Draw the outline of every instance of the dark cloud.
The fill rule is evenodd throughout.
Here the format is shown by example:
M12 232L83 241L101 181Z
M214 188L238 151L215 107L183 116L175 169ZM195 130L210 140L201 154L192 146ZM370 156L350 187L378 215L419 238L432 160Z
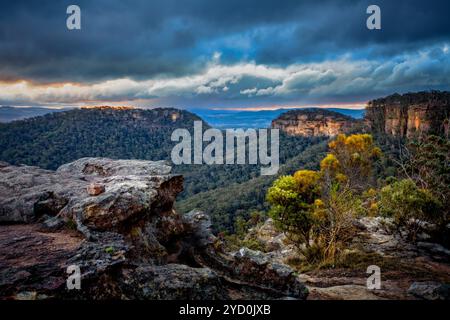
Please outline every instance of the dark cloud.
M134 0L128 1L114 0L48 1L1 1L0 10L0 79L26 78L42 82L61 81L93 82L116 78L129 77L137 80L166 76L179 76L196 73L204 69L215 51L222 52L222 63L235 63L242 60L252 60L259 64L288 66L288 64L321 61L347 53L356 58L385 59L441 41L448 41L450 37L450 1L381 0L375 1L382 9L382 31L370 31L365 28L365 10L371 1L269 1L265 0L245 1L230 0L224 1ZM82 31L68 31L65 27L67 5L77 3L82 8Z

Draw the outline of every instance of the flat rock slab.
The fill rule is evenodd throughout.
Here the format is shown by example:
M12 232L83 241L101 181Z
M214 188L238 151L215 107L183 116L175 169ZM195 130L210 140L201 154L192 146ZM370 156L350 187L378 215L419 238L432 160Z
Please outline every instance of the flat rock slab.
M0 223L33 223L45 216L58 216L68 220L74 220L82 233L82 225L96 230L107 231L122 229L131 220L141 219L146 213L151 214L155 211L171 209L176 196L182 190L183 177L169 174L171 167L160 161L120 160L115 160L104 158L83 158L62 166L56 172L28 166L8 166L4 164L0 164Z
M206 214L193 211L182 216L173 209L174 200L183 188L183 177L170 174L171 168L162 162L131 160L115 160L104 158L83 158L51 171L25 166L11 166L0 162L0 299L85 299L92 300L115 299L227 299L239 292L241 298L265 299L289 297L304 300L307 295L306 287L299 281L290 267L271 262L263 254L244 248L236 256L225 253L220 242L211 232L211 222ZM80 290L72 290L66 286L68 266L77 266L80 273Z
M0 226L0 292L2 296L10 290L27 292L28 288L27 284L33 283L32 287L35 291L38 282L41 290L52 290L62 286L65 282L64 276L66 263L69 258L75 255L83 240L75 233L70 231L66 231L54 233L42 233L37 225L11 225L9 226Z
M312 288L309 288L310 296L309 294L308 300L383 300L365 287L356 285L343 285L341 286L337 286L325 288L320 288L316 287Z

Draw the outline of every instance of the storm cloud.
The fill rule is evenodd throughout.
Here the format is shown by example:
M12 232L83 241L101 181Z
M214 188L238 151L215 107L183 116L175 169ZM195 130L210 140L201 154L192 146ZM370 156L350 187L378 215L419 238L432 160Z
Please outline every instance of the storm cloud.
M235 1L193 1L96 0L92 1L12 1L0 3L0 104L75 104L80 102L144 100L161 105L185 106L281 104L298 103L324 103L362 101L379 95L405 91L431 89L448 89L450 85L450 21L448 17L450 5L449 1L375 1L382 9L382 30L370 31L365 26L367 6L373 1ZM82 14L82 30L70 31L66 28L66 7L71 4L80 5Z

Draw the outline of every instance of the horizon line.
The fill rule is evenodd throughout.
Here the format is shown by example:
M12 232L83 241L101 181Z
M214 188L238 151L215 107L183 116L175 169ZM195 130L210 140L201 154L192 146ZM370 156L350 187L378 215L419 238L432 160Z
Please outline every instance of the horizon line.
M121 104L120 107L134 108L139 109L171 108L183 110L203 110L226 111L247 111L251 112L284 110L303 109L311 108L330 109L339 109L362 110L366 109L367 102L360 103L353 103L345 104L347 103L316 105L306 105L284 106L277 105L271 106L247 107L181 107L159 106L151 106L147 107L130 105L128 106ZM41 108L57 110L65 109L80 108L113 107L111 108L117 107L114 103L108 104L102 103L98 105L76 105L54 106L29 106L0 105L0 107L11 107L20 109L37 108Z

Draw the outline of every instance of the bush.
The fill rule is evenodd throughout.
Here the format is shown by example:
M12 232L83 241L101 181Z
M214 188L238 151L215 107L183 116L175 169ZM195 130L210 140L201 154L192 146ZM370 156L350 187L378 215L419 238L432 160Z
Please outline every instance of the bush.
M349 187L354 190L360 192L364 191L370 184L374 184L372 172L376 161L381 158L382 154L380 149L374 145L372 136L368 134L356 134L348 136L344 134L339 134L336 139L329 143L329 147L331 152L321 163L321 169L335 174L339 173L348 179Z
M404 179L383 187L380 193L379 209L381 214L388 217L392 217L398 229L404 226L407 230L409 239L415 242L417 233L420 231L422 222L436 223L440 217L440 212L442 205L436 197L428 190L419 188L412 179Z
M444 230L445 225L449 223L450 213L450 140L441 137L430 135L409 143L407 147L407 152L408 158L403 167L409 178L413 179L417 185L432 192L439 200L443 205L439 223Z
M277 228L283 231L290 240L298 245L303 243L309 247L310 233L313 223L314 201L320 197L320 188L319 183L320 175L317 171L303 170L295 172L294 176L283 176L276 180L271 188L269 188L267 195L267 201L272 205L269 214L274 221Z
M315 223L314 230L315 235L314 237L315 241L322 250L322 260L329 261L333 262L340 253L353 238L356 232L353 221L361 212L361 200L353 194L351 190L347 188L341 188L338 184L334 184L328 192L324 194L323 199L316 205L316 209L314 213L314 219Z
M227 249L230 251L235 251L243 247L246 247L253 250L264 251L266 250L265 246L257 239L249 236L250 234L247 232L252 228L254 228L261 224L265 216L263 212L255 211L250 214L250 218L246 221L245 219L240 216L236 218L235 227L236 233L229 235L223 235Z
M267 200L271 206L269 214L274 219L276 227L285 233L288 238L299 247L310 264L320 261L333 261L352 239L355 233L353 221L362 211L362 201L360 195L369 184L374 160L381 156L381 150L374 146L372 136L365 134L357 134L352 136L340 135L333 141L329 145L331 152L320 162L320 171L301 170L296 172L293 176L284 176L275 181L273 185L268 191ZM376 204L368 202L370 210L376 210ZM373 196L373 192L366 194L367 199Z

